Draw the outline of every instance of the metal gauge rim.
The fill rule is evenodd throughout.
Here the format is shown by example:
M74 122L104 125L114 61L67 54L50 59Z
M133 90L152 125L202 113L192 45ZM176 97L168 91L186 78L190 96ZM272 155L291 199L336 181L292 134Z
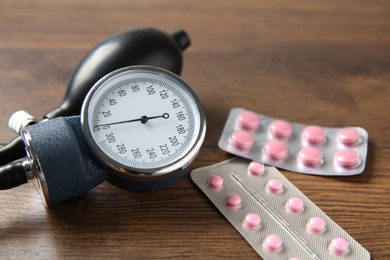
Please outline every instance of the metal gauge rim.
M100 162L117 172L124 173L133 176L145 176L145 177L166 175L180 169L184 168L190 164L199 151L205 137L206 129L206 120L204 111L199 99L188 83L173 73L164 69L145 65L144 65L126 67L116 70L108 74L95 83L95 84L88 93L83 103L81 111L81 124L85 138L89 147ZM119 162L110 157L98 146L93 137L91 129L88 122L89 114L89 105L95 94L100 88L105 83L115 76L130 71L135 72L147 72L167 78L175 83L179 86L185 89L192 98L196 106L197 111L199 114L199 131L195 133L196 139L194 143L190 148L188 152L179 157L173 162L161 167L151 168L137 168L126 165Z

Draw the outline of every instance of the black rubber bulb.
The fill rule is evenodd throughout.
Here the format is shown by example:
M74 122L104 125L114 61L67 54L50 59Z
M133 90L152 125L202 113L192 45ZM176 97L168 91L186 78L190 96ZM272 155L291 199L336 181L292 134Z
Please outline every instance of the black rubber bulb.
M182 65L182 51L186 49L190 44L190 40L187 34L181 29L169 34L153 28L139 28L126 31L113 36L98 44L85 58L79 65L72 77L70 81L64 98L60 106L47 113L44 117L50 119L60 116L79 115L82 103L90 88L101 78L110 72L123 67L134 65L148 65L162 68L170 71L180 76Z
M12 163L2 166L0 166L0 190L4 190L16 187L28 182L27 176L25 172L25 169L22 163L23 162L12 162Z
M4 146L0 148L0 167L3 165L11 162L24 157L26 154L25 149L25 145L21 137L22 136L17 136L7 144Z
M182 53L190 44L190 39L184 30L178 30L170 34L164 32L153 28L138 28L128 30L110 37L100 43L91 51L87 55L78 66L70 80L65 96L60 106L47 113L44 117L50 119L61 116L66 116L79 115L83 101L90 88L101 78L110 72L119 68L134 65L148 65L163 68L180 76L183 60ZM24 145L20 137L18 136L8 144L0 148L0 166L25 156Z

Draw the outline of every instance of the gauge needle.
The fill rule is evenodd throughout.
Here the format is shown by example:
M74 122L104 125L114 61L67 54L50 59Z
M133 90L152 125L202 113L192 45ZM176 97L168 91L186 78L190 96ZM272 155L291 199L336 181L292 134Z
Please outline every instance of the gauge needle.
M128 120L116 122L109 123L97 125L93 127L95 128L98 127L101 127L113 125L125 123L128 123L140 121L143 124L147 123L149 120L158 118L162 118L167 119L169 118L169 114L168 113L164 113L164 114L158 116L154 116L150 117L146 116L145 115L140 117L140 118Z

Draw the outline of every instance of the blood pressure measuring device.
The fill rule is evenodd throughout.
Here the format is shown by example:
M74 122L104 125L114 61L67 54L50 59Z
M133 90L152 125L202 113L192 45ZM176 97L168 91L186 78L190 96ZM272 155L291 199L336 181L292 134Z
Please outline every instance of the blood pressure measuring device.
M27 159L13 163L8 167L13 170L12 176L5 168L0 174L8 174L13 187L23 184L29 179L35 179L46 206L50 206L85 193L105 180L120 188L131 191L153 191L168 187L187 172L192 162L199 151L205 137L206 129L205 115L198 97L188 84L176 75L166 70L149 66L130 66L112 72L101 79L91 88L84 101L80 116L61 117L24 127L21 134L26 146Z

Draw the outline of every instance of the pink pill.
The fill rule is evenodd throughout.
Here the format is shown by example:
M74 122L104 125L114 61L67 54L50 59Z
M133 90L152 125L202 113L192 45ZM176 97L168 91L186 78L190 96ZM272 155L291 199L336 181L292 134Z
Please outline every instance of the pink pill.
M263 244L263 246L267 251L272 252L279 252L282 250L283 246L283 241L281 237L277 235L273 234L267 236Z
M349 242L346 240L342 238L338 237L335 237L330 243L328 248L333 254L341 256L344 255L348 254L348 253L350 249Z
M243 112L239 115L239 121L241 125L242 128L248 130L253 130L257 129L260 122L259 117L255 113L247 111Z
M314 147L305 147L301 149L298 154L298 159L301 163L305 165L305 166L314 167L321 165L323 161L323 156L322 152L318 149Z
M272 135L277 138L287 138L291 137L293 129L292 128L291 124L286 121L282 120L276 120L270 125L269 129Z
M253 161L249 164L248 168L248 172L253 175L256 176L260 176L264 174L265 168L263 163Z
M337 135L336 139L337 137L338 142L347 146L353 146L359 144L360 140L360 135L357 129L355 128L345 128L338 131Z
M242 150L248 150L252 149L254 140L252 135L244 131L235 131L231 137L233 147L234 145L237 149Z
M261 218L260 216L254 213L248 213L245 217L243 223L244 227L251 230L258 230L260 228Z
M264 150L265 153L269 158L277 160L282 160L286 158L288 154L288 149L287 145L280 141L276 140L271 140L265 145Z
M294 258L290 258L287 260L301 260L301 259L297 257L292 257Z
M266 188L269 192L274 193L281 193L283 191L284 185L282 181L278 179L274 178L276 179L273 179L269 180L266 186Z
M312 217L308 222L306 226L306 227L309 232L316 233L322 233L325 231L326 227L325 221L323 218L319 217Z
M287 201L286 206L286 208L289 212L294 213L299 213L303 211L304 207L304 203L302 199L296 197L292 197Z
M208 179L208 183L211 188L216 189L221 189L223 186L224 181L222 177L218 175L211 175Z
M334 159L337 165L344 168L354 168L357 166L358 166L359 161L359 157L357 153L353 150L347 149L343 150L341 150L337 151L334 155Z
M239 207L241 204L241 196L237 194L230 194L225 197L225 204L231 207Z
M307 126L303 131L302 136L304 140L311 144L321 144L325 142L326 133L325 133L324 129L318 126Z

